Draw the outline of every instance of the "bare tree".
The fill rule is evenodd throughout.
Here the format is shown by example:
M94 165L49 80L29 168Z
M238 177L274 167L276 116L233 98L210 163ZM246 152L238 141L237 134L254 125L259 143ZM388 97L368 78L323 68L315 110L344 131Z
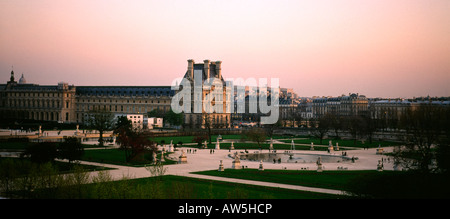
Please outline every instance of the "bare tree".
M266 140L266 132L264 129L260 128L252 128L245 133L245 134L248 139L257 143L259 148L262 149L260 144Z
M341 130L343 126L343 120L342 116L339 116L335 114L330 114L330 128L332 128L333 129L335 133L336 139L339 139L339 130Z
M349 131L354 141L354 145L356 145L358 138L363 135L367 125L365 120L360 116L350 116L345 119L345 121L344 125L345 129Z
M403 166L408 167L412 167L416 166L420 171L429 172L436 167L432 163L434 156L434 151L432 148L438 143L443 142L441 139L446 137L445 133L445 129L448 129L448 124L443 124L442 118L445 118L447 112L441 106L437 106L429 104L423 104L415 109L409 108L402 116L400 122L401 126L405 131L404 140L406 143L405 147L402 147L397 150L395 154L396 159L400 161Z
M202 116L203 124L205 129L207 129L207 132L210 145L212 142L212 135L213 121L212 114L208 113L203 113Z
M95 109L88 112L88 117L87 122L89 126L90 127L95 130L99 130L99 137L98 142L99 140L99 146L104 146L103 133L108 130L112 130L114 126L114 116L110 111L103 109Z
M314 136L318 137L320 140L320 144L322 144L322 141L329 130L331 126L331 119L329 115L330 114L327 114L323 116L314 121L313 120L312 127Z

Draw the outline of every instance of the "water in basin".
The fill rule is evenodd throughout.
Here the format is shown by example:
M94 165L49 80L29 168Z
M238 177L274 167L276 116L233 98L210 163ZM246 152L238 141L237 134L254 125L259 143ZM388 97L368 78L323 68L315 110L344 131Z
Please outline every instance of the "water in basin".
M264 162L274 162L274 159L277 163L280 158L282 163L315 163L320 155L322 163L333 163L348 162L352 159L344 156L328 155L309 154L295 153L276 153L278 154L270 153L254 153L252 154L241 154L240 157L241 160L256 161L260 162L261 160Z

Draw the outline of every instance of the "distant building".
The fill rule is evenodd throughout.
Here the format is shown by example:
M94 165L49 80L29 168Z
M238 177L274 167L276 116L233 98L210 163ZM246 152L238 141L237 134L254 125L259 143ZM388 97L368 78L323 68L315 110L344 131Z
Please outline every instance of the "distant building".
M313 118L314 118L313 109L313 103L311 99L307 98L302 100L301 100L298 106L300 115L301 115L301 118L305 120L309 120Z
M58 85L49 86L33 84L27 84L23 76L20 83L17 83L14 79L14 73L12 70L10 80L5 84L0 84L0 119L27 120L32 120L53 121L63 123L75 122L76 118L75 114L76 104L76 91L74 86L63 82L58 83Z
M163 118L149 117L151 118L147 118L147 125L148 129L161 128L163 127Z
M129 121L131 122L133 130L134 129L143 129L144 127L144 115L138 114L127 114L126 116Z
M328 113L340 116L356 116L367 115L368 111L368 100L365 95L353 94L349 93L348 97L344 95L337 97L327 97L317 98L313 99L313 103L312 106L313 110L314 118L319 118L323 116Z
M26 78L25 80L23 73L21 77L19 80L19 84L26 84Z
M288 98L290 97L286 97L284 98L280 98L279 101L279 105L280 119L284 120L288 119L289 120L295 117L300 116L300 112L298 107L299 103L298 99Z
M399 98L390 98L388 99L378 99L370 101L369 108L370 115L372 119L389 120L399 120L405 114L408 109L414 110L422 104L430 104L436 106L450 107L450 100L434 100L422 98L407 99Z

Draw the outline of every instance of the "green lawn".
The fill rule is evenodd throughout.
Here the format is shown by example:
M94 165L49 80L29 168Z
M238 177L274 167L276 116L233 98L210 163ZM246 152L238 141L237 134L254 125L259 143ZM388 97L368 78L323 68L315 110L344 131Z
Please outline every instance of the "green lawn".
M0 142L0 149L20 150L23 150L25 149L30 145L35 143L29 142L9 142L5 141L7 142Z
M35 142L0 142L0 149L19 150L24 150L29 146L35 144ZM98 145L82 144L83 148L96 148L100 147ZM112 147L107 145L103 147L105 148Z
M344 196L334 195L301 191L259 186L241 184L226 182L170 175L166 175L159 178L159 181L153 177L136 179L130 179L111 182L104 182L101 184L93 184L85 185L82 190L81 197L72 197L72 198L95 199L103 198L108 199L201 199L330 199L347 198ZM60 194L63 196L66 194Z
M35 168L31 166L34 164L38 165L38 164L31 162L29 158L16 158L4 157L0 157L0 172L3 171L2 173L6 173L6 171L12 171L19 174L19 175L24 174L30 172L30 168ZM74 166L80 166L82 167L84 171L93 171L108 170L113 168L108 168L99 166L87 165L83 164L71 163L58 161L54 161L52 162L51 163L52 167L60 173L69 173L73 172L73 171ZM11 169L7 170L3 169L9 165L8 162L12 165Z
M388 171L378 172L374 170L348 171L326 171L322 172L310 171L280 170L269 170L259 171L255 169L245 169L241 170L225 169L224 173L215 170L209 171L195 172L199 174L226 177L271 182L322 188L341 190L353 193L358 194L349 198L392 198L399 199L411 198L413 199L446 198L450 197L450 189L448 186L450 182L450 178L447 174L427 173L423 173L415 171Z
M315 187L331 189L344 190L348 189L347 186L351 180L366 175L379 174L383 174L383 172L371 171L326 171L322 172L310 171L286 170L268 170L260 171L256 169L245 169L239 170L229 169L225 169L222 173L216 170L196 172L194 173L198 174L244 179L277 183Z
M125 151L118 149L98 149L96 150L85 150L84 154L81 160L88 161L104 163L120 165L131 166L142 166L147 165L151 163L151 159L152 153L143 153L139 160L134 160L130 162L126 162ZM173 164L177 162L173 161L166 158L164 164ZM158 160L160 157L160 153L157 156ZM166 152L165 156L168 154Z
M172 198L195 199L208 199L212 198L217 199L329 199L344 198L341 196L318 193L299 191L284 189L268 187L249 185L201 179L186 177L167 175L168 176L163 176L162 181L164 193L162 198ZM146 178L142 179L135 179L140 183L151 183L153 179L151 178ZM183 190L178 192L177 190Z

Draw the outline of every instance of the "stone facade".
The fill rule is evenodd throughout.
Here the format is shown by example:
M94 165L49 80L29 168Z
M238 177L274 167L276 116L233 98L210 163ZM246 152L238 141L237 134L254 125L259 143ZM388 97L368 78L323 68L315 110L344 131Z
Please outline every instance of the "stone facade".
M185 113L184 122L185 126L189 128L207 128L208 126L211 128L229 128L231 125L231 113L227 113L226 107L234 102L228 101L226 90L226 84L221 73L221 61L212 62L209 60L204 60L203 63L196 63L191 58L188 62L187 72L184 76L183 80L188 80L192 84L191 89L191 113ZM205 104L205 97L212 91L209 89L202 89L201 93L196 93L194 90L194 75L201 75L202 83L203 88L204 81L211 78L216 78L221 81L223 90L221 92L222 94L218 100L214 100L214 105L220 105L223 109L222 113L206 113L202 106ZM201 114L194 109L201 109ZM193 95L202 95L197 97Z
M45 85L18 83L14 80L14 73L12 70L10 80L5 84L0 84L0 119L23 120L52 121L62 123L76 123L81 124L85 123L87 114L90 110L99 109L104 109L110 111L116 115L137 114L144 115L151 111L156 109L166 113L170 108L171 98L174 94L170 86L75 86L62 82L57 85Z

